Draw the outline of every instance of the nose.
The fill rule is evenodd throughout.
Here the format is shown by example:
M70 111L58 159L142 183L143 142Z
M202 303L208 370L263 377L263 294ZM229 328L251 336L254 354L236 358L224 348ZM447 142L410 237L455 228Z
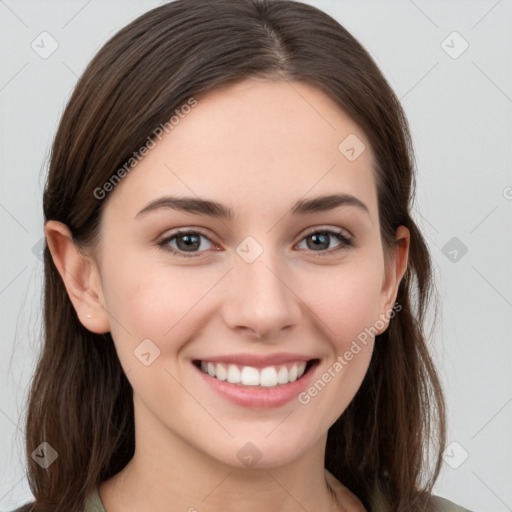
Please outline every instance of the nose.
M299 322L301 315L301 302L293 289L293 280L283 266L278 264L275 258L264 258L265 252L255 262L249 263L237 258L234 267L228 275L227 292L223 304L223 317L229 328L242 332L248 332L259 340L268 340L277 339L283 330L292 330Z

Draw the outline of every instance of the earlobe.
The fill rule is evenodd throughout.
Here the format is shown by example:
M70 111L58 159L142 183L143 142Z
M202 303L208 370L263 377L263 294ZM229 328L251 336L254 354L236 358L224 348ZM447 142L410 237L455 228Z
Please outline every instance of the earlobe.
M68 295L81 322L88 330L100 334L109 332L110 328L101 287L101 281L96 264L91 258L80 252L74 243L69 228L61 222L50 220L45 223L45 233L48 246L54 263L62 279Z

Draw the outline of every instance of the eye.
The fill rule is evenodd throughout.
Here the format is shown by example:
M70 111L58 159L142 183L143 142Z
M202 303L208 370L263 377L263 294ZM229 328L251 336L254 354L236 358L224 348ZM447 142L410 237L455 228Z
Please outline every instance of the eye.
M314 252L318 252L322 253L314 256L320 256L336 254L340 251L346 250L353 245L352 240L345 236L341 231L327 230L317 230L306 235L301 242L306 240L306 248ZM335 238L339 243L334 249L330 249L331 244L330 239ZM309 244L308 241L312 241Z
M157 242L158 246L178 257L191 258L200 256L201 253L215 246L206 235L198 231L190 230L191 231L181 230L169 235ZM327 256L335 254L343 250L347 250L353 244L352 240L344 235L341 231L327 230L317 230L306 235L301 242L306 240L306 249L320 254L314 256ZM331 249L331 239L334 238L338 241L338 245ZM203 247L202 239L207 240L207 247ZM204 250L198 250L202 247ZM311 243L307 243L310 239Z
M197 256L198 249L202 246L201 239L207 240L211 247L206 247L206 249L213 247L213 243L209 240L207 236L197 231L178 231L157 242L158 245L169 251L173 254L182 257L188 258ZM176 241L176 247L170 245Z

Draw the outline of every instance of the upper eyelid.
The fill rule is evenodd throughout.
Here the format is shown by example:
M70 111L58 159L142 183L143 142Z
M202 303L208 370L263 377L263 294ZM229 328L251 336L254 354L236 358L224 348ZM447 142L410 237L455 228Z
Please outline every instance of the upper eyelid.
M347 235L346 237L352 240L353 236L353 235L350 231L345 228L340 227L336 228L330 227L325 227L319 226L321 227L316 227L306 230L302 236L302 238L311 234L313 234L319 232L331 232L337 234Z

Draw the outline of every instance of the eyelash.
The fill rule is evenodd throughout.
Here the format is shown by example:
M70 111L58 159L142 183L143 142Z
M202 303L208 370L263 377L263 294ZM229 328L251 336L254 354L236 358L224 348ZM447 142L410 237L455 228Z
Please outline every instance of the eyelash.
M342 234L342 232L328 229L318 229L307 234L301 239L301 243L305 239L316 234L325 234L332 235L341 242L339 246L334 249L328 249L324 251L310 251L314 253L317 252L321 254L314 254L314 257L328 257L347 250L354 245L353 241ZM188 253L172 248L168 245L170 241L183 235L198 235L208 239L213 244L206 234L199 231L191 230L179 230L164 238L156 242L158 246L174 255L184 258L195 258L200 257L200 253L205 251L201 251L194 253Z

